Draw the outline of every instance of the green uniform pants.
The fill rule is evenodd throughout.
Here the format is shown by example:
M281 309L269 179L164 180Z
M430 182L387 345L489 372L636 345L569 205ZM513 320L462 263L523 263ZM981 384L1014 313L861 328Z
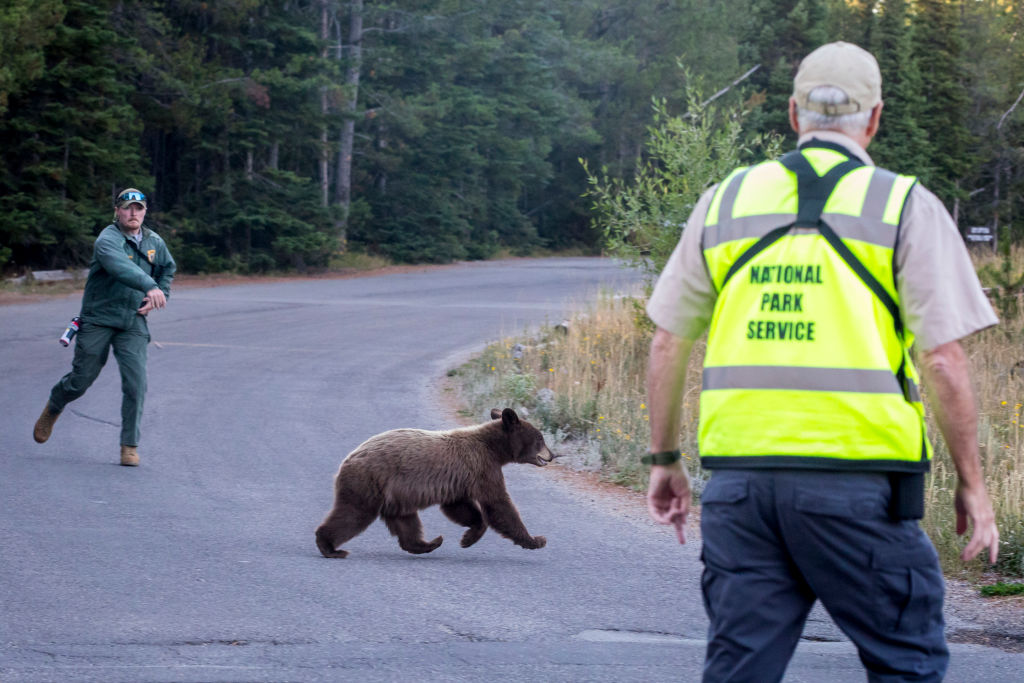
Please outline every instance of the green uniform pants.
M136 315L131 329L121 329L92 324L84 320L77 335L72 370L61 379L52 389L49 401L52 409L62 411L67 404L83 395L99 375L107 360L111 346L120 370L122 387L121 426L120 445L137 446L139 441L140 425L146 388L147 345L151 341L145 316Z

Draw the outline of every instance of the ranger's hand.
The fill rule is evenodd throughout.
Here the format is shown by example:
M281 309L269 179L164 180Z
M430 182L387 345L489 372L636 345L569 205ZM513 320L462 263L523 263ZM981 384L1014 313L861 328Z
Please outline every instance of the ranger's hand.
M154 288L146 292L146 296L150 310L155 309L163 309L166 305L166 297L163 291L157 287Z
M681 462L677 462L670 465L652 465L647 497L649 513L654 520L662 524L671 524L675 527L679 544L685 544L686 540L685 528L691 501L690 479Z

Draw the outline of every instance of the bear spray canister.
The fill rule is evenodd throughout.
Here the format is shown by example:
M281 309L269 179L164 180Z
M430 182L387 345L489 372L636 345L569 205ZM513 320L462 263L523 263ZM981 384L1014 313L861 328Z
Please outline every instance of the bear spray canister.
M74 316L67 327L59 339L60 344L65 347L69 346L70 343L80 328L80 317Z

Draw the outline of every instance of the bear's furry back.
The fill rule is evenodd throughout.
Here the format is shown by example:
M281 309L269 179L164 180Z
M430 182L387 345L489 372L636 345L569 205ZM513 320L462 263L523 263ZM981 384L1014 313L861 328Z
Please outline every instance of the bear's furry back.
M510 461L508 442L500 419L476 426L443 431L433 431L414 429L397 429L373 436L353 450L341 464L336 480L336 493L347 498L360 498L367 503L372 499L386 515L407 514L433 505L467 499L489 498L496 489L504 491L504 480L500 467ZM361 490L347 490L355 484Z

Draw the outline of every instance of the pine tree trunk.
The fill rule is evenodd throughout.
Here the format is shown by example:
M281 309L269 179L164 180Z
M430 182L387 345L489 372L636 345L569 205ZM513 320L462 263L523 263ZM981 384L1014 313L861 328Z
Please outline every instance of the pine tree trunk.
M363 0L352 0L350 5L349 46L349 64L346 77L346 115L341 132L337 164L335 201L342 209L341 244L345 243L349 210L351 202L351 181L354 140L354 126L357 107L362 57L363 9Z
M328 205L329 180L328 175L329 155L328 132L326 119L328 111L328 94L326 85L320 88L320 107L323 118L320 135L320 176L321 204L325 209ZM320 0L321 17L320 38L322 45L320 58L325 61L327 57L327 43L329 22L328 17L328 0Z
M271 145L269 156L268 165L269 168L275 171L279 170L279 165L280 141L274 141Z

